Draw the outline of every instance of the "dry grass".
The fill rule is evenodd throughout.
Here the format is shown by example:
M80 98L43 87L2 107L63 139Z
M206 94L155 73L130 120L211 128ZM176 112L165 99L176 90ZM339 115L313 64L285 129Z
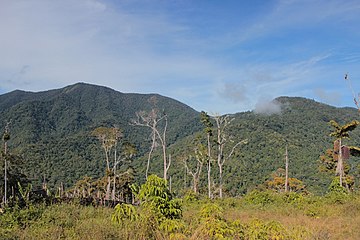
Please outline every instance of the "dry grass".
M357 196L341 203L334 203L323 198L311 199L306 199L297 203L285 203L279 200L262 205L248 203L243 199L229 199L212 201L212 203L220 206L223 210L222 220L218 221L219 226L224 228L229 227L233 231L233 235L228 232L225 237L229 239L258 239L246 231L260 232L272 228L280 234L277 239L360 239L360 197ZM74 239L78 240L97 239L170 239L169 235L174 239L217 239L221 237L207 236L208 225L204 225L199 213L204 206L211 201L202 200L183 204L183 220L186 228L181 232L170 235L153 228L153 225L145 221L128 224L115 224L111 222L111 215L114 209L104 208L84 207L69 204L57 205L46 208L41 217L24 228L15 227L6 239ZM267 236L260 239L273 239Z

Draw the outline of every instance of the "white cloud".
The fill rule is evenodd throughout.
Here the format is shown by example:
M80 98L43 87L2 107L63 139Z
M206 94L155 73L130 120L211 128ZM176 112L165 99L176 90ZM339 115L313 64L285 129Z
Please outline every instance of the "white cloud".
M259 99L255 106L254 112L258 114L270 115L275 114L280 114L282 109L282 107L281 103L275 100L269 100L265 98L261 98L263 99Z
M169 96L185 102L198 110L225 113L252 109L264 95L273 98L280 95L299 94L305 91L314 94L313 89L319 88L324 79L333 79L339 72L348 71L356 78L357 74L352 72L359 61L358 54L348 54L352 49L345 51L340 60L352 68L342 70L325 64L326 60L336 62L339 55L336 48L320 50L306 47L306 42L287 47L285 42L283 48L275 49L267 41L282 31L295 29L299 30L333 21L353 22L359 12L359 4L355 1L291 1L279 1L261 14L256 14L244 24L240 15L238 19L222 19L223 22L234 20L230 26L222 25L217 28L211 28L214 32L202 32L202 29L192 25L192 19L185 19L181 8L173 12L152 8L148 11L140 1L137 7L129 7L133 2L122 2L102 0L68 0L58 1L36 0L0 0L0 89L5 92L17 88L36 91L60 87L80 81L103 85L125 92L154 92ZM195 17L205 23L213 16L206 16L206 10L202 9L203 14ZM255 47L251 45L254 40L260 42ZM269 46L265 49L256 49L261 45ZM349 29L355 29L353 25L349 25ZM327 85L334 84L330 80Z

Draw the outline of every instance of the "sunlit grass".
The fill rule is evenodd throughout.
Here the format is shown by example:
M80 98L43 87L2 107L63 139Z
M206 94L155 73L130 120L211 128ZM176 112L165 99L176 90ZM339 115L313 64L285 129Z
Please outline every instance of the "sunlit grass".
M0 239L77 239L81 240L94 239L218 239L345 239L360 239L360 196L354 196L344 201L339 202L323 197L306 196L293 202L284 202L283 198L274 195L273 201L268 201L264 204L255 204L244 198L228 198L221 200L200 200L183 202L183 215L182 219L185 226L181 231L170 234L165 232L146 220L135 222L126 222L119 224L113 223L111 219L114 209L109 208L86 206L80 206L76 204L64 204L48 206L37 220L21 226L15 225L7 230L1 229L0 234ZM221 212L214 215L204 215L204 206Z

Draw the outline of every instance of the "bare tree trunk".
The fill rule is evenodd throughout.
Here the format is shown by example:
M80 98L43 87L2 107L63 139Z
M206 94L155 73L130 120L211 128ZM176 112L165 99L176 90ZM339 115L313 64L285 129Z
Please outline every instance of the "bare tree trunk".
M222 175L222 165L219 169L219 197L222 198L223 196L223 190L222 192L223 188Z
M223 196L223 168L225 161L231 157L235 150L237 146L238 146L243 143L247 143L247 140L243 140L239 142L234 145L233 146L230 152L227 156L224 156L224 151L225 145L229 142L231 142L230 136L227 136L226 131L225 133L226 128L230 125L234 118L231 118L227 115L223 117L221 116L215 116L214 118L216 122L217 132L217 143L218 147L217 156L217 162L219 169L219 197L222 198Z
M7 142L10 138L9 129L10 122L7 122L5 128L4 135L3 133L4 149L4 205L7 205L7 156Z
M7 141L5 141L4 144L4 204L7 205Z
M338 159L338 165L337 163L336 173L339 174L339 178L340 186L343 186L343 180L344 170L343 165L342 148L342 140L340 137L339 142Z
M110 171L109 156L109 152L105 151L106 152L106 156L107 170L106 174L108 175L107 180L106 194L105 199L108 200L110 199L111 185Z
M109 175L107 178L107 184L106 191L105 200L109 200L110 199L111 185L111 179Z
M116 175L117 159L117 142L115 142L114 149L114 158L113 175L113 187L111 197L112 200L115 201L116 185Z
M146 180L148 177L149 170L150 164L151 156L155 147L156 143L156 135L154 131L152 131L152 143L148 156L147 164L146 173Z
M169 190L171 193L172 189L172 179L170 175L169 180Z
M210 138L210 134L207 135L208 151L208 163L207 170L208 186L208 197L210 198L212 197L211 188L211 147Z
M163 153L163 164L164 172L163 176L164 174L164 179L167 180L167 172L168 168L167 165L166 150L166 146L163 145L162 147Z
M187 165L186 160L184 160L185 170L192 176L193 180L193 190L196 195L198 192L198 187L200 175L202 170L203 160L201 159L197 156L197 165L196 170L195 172L191 171ZM185 177L186 179L186 176Z
M168 124L166 115L165 114L164 121L165 119L165 124L162 135L160 133L155 127L154 130L156 133L160 141L162 146L163 160L164 179L167 180L167 172L170 166L170 158L168 163L168 160L167 162L166 144L166 138L167 124Z
M287 146L286 144L285 159L285 192L287 192L289 188L288 175L288 167L289 163L288 158L288 151Z
M184 189L188 188L187 187L187 169L185 166L184 180Z
M170 166L170 158L168 163L168 160L167 162L166 145L166 138L167 124L168 124L167 120L167 116L166 114L162 115L164 116L158 117L158 111L155 109L153 109L148 113L144 111L138 112L136 113L137 119L132 120L132 125L138 126L142 126L147 127L151 129L154 136L152 136L152 141L153 139L151 150L148 156L148 161L146 175L148 172L149 164L152 151L153 151L155 144L154 140L156 140L156 136L160 141L162 147L163 159L164 180L165 179L166 181L167 177L167 172ZM166 121L162 132L161 134L160 132L157 125L161 120L162 120Z
M215 117L216 122L217 126L217 135L218 153L218 157L217 161L219 169L219 197L222 198L222 172L223 162L222 164L223 156L223 147L225 143L223 137L223 133L221 130L221 122L224 120L220 117Z

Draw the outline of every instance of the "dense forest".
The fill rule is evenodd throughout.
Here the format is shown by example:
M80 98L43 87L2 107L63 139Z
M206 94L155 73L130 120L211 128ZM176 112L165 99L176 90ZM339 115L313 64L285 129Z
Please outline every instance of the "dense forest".
M277 106L278 112L252 111L219 116L197 111L173 99L155 94L124 94L102 86L79 83L65 88L36 93L17 90L0 96L0 127L3 131L0 168L2 205L4 236L27 236L47 238L36 234L29 224L36 219L48 223L47 214L60 214L55 211L69 211L74 201L84 207L79 214L94 214L94 221L110 221L114 224L122 224L121 232L112 232L114 238L149 238L164 239L209 238L219 239L236 235L238 239L304 239L306 235L310 239L322 232L287 227L280 223L266 221L238 223L235 216L224 217L224 212L231 212L231 208L248 205L247 214L271 205L278 211L281 205L286 205L288 210L310 218L326 215L320 205L344 203L359 207L359 199L356 194L359 188L360 167L358 145L360 138L358 124L359 114L356 108L338 108L300 97L278 97L270 103ZM106 210L85 207L116 206L114 211L109 215ZM133 235L128 230L134 227L145 229L142 235ZM134 226L138 220L154 223L155 229L150 226ZM79 227L74 223L63 227L61 231L76 231L71 227ZM261 231L256 226L266 229L262 238L250 231ZM47 207L61 202L65 204L62 210ZM197 214L197 223L191 223L190 214ZM31 231L27 233L17 231L13 226ZM111 220L102 219L102 215L112 216ZM71 234L62 232L69 238Z

